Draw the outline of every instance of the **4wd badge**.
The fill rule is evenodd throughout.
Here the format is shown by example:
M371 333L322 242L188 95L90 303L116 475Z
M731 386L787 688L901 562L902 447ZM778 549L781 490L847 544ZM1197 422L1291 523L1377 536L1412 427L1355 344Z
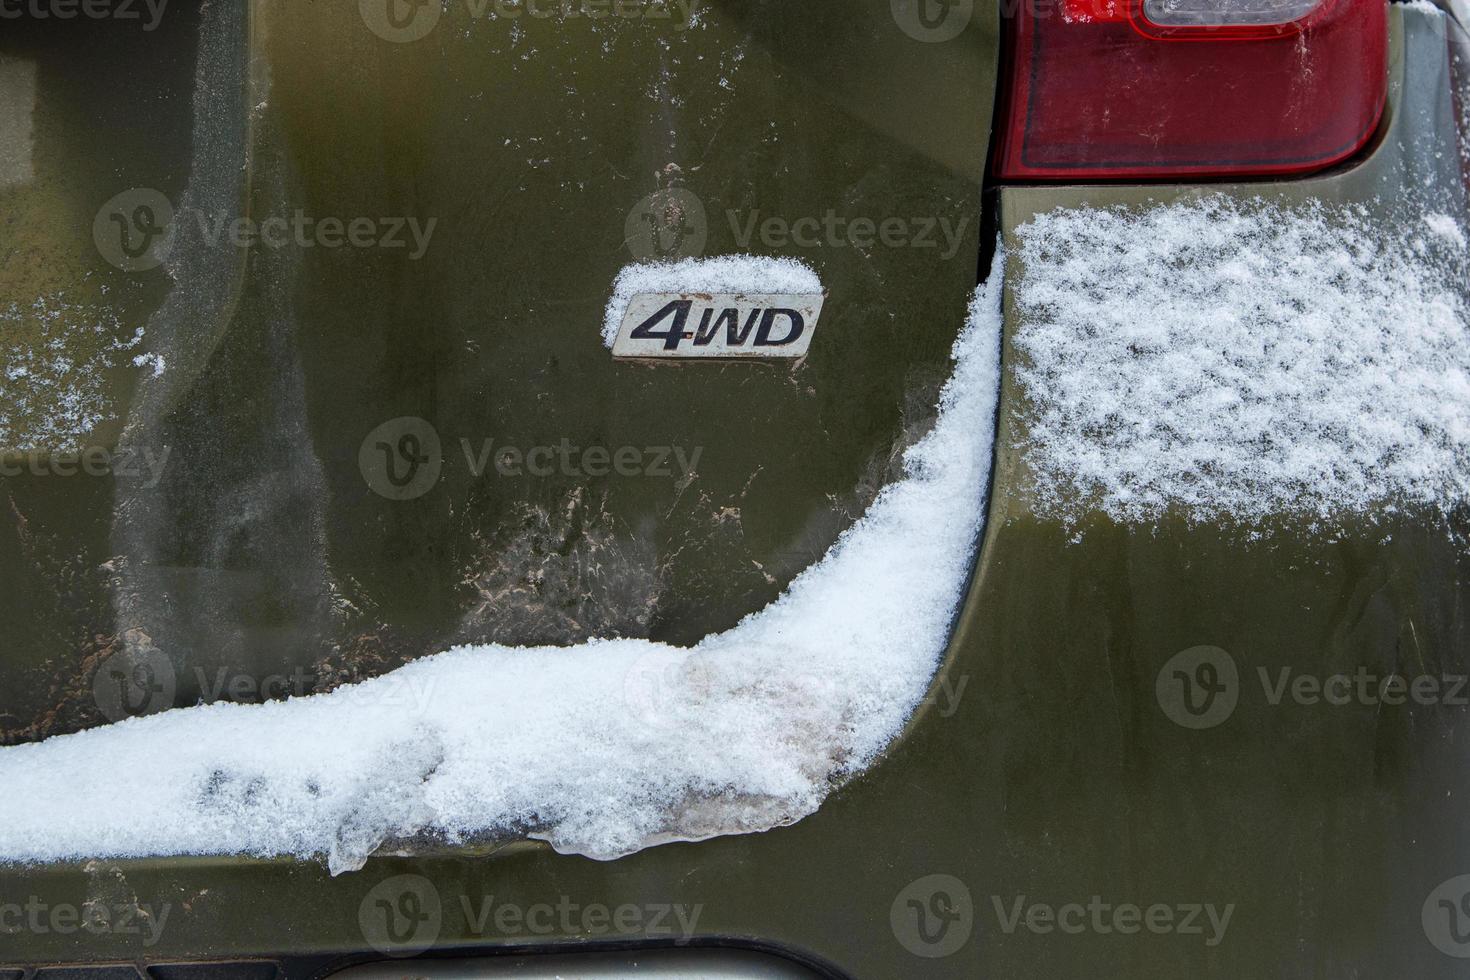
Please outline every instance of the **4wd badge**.
M752 359L801 358L807 353L823 304L823 294L754 294L663 293L635 295L630 302L612 349L616 358Z

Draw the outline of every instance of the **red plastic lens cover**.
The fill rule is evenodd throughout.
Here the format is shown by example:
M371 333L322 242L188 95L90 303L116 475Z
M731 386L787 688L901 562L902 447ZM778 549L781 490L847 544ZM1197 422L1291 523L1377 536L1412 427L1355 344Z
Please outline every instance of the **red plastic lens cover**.
M1143 0L1022 0L1012 23L1012 80L1002 113L996 155L996 173L1001 179L1082 181L1104 179L1297 174L1323 168L1352 156L1371 139L1383 111L1387 86L1387 5L1385 0L1323 0L1298 20L1285 23L1155 23L1148 19ZM1209 20L1210 5L1196 1L1176 19Z

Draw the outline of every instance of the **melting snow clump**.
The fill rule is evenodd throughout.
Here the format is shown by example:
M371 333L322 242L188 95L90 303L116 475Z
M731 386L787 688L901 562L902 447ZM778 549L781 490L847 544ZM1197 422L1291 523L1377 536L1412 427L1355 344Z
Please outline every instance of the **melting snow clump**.
M332 693L260 705L214 703L128 720L116 725L0 750L0 860L33 861L182 854L325 855L334 873L357 868L384 842L429 838L451 842L529 834L565 851L607 860L657 843L767 830L814 813L836 784L872 765L928 692L966 586L982 519L992 460L999 381L1000 316L998 284L980 289L954 351L955 362L933 430L905 453L905 476L886 487L864 515L772 605L689 649L636 640L606 640L568 648L460 647ZM724 278L683 281L673 269L632 271L621 289L801 289L811 285L799 267L780 265L786 278L743 279L737 262Z
M1092 507L1123 521L1149 521L1174 508L1194 519L1259 523L1271 515L1300 514L1327 519L1414 506L1442 512L1470 498L1470 340L1466 304L1467 268L1462 230L1443 215L1401 222L1402 234L1384 234L1392 224L1352 211L1275 206L1213 198L1139 210L1058 210L1037 217L1018 229L1022 274L1014 287L1019 320L1013 341L1020 355L1014 371L1026 397L1024 453L1041 511L1066 520Z
M818 274L804 263L792 258L744 255L732 255L705 259L686 259L678 262L638 264L625 267L615 281L613 295L606 309L603 331L604 342L609 349L614 345L618 330L632 298L641 294L656 293L730 293L809 294L823 292Z

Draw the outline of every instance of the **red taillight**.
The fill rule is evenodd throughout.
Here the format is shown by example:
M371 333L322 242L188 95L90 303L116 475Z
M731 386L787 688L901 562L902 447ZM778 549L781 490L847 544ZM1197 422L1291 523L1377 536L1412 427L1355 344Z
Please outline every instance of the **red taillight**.
M996 160L997 175L1004 179L1099 179L1292 174L1322 168L1351 156L1371 138L1383 110L1387 83L1387 6L1382 0L1060 0L1021 0L1013 24L1013 73L1002 116Z

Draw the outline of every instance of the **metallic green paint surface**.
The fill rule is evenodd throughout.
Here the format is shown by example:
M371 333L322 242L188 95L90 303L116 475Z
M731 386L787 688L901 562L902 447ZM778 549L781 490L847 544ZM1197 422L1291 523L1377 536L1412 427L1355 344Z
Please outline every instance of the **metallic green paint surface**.
M1432 946L1420 918L1441 882L1470 871L1458 793L1467 765L1464 707L1280 709L1244 697L1226 723L1199 732L1174 725L1155 701L1155 677L1174 653L1203 644L1227 649L1246 673L1289 665L1316 670L1467 674L1466 559L1442 528L1408 518L1327 541L1299 527L1256 539L1176 520L1136 529L1085 516L1082 535L1036 516L1027 503L1022 392L1006 385L990 518L971 590L930 704L882 762L801 823L764 834L662 846L604 865L529 844L375 858L360 872L331 879L321 865L284 861L177 859L0 870L0 902L56 906L170 909L156 935L34 929L0 937L0 964L364 954L375 944L402 952L721 942L787 949L813 965L864 977L1457 977L1467 966ZM744 501L750 537L787 576L818 553L843 521L819 501L863 484L863 465L901 437L905 397L932 390L974 273L936 272L931 255L813 254L841 314L823 326L809 364L790 376L740 365L693 372L613 367L591 338L608 279L628 257L620 242L574 248L589 226L622 228L622 212L649 190L662 158L605 179L608 199L549 174L539 199L566 199L565 215L547 215L490 164L512 162L473 130L424 136L433 125L477 121L488 73L505 72L492 102L516 134L519 161L559 131L516 95L517 74L440 50L432 60L367 47L337 72L319 43L344 16L319 3L258 8L255 32L275 99L263 112L258 150L253 191L334 210L450 201L479 220L476 233L524 244L515 256L477 254L464 239L438 265L359 271L357 259L255 257L240 308L295 313L238 315L247 326L288 323L290 367L314 442L351 450L345 461L316 456L332 508L323 532L331 567L427 642L452 636L454 548L522 503L552 507L563 487L524 487L512 503L452 471L420 507L390 508L353 485L357 438L394 413L430 412L446 432L501 427L512 407L525 443L575 425L577 438L703 439L708 459L735 458L699 476L731 494L768 456L805 534L773 502ZM701 170L680 160L680 172L717 214L732 201L804 215L854 191L870 168L925 195L975 176L933 170L951 151L899 152L879 112L854 120L800 101L838 90L774 66L834 54L834 25L796 14L746 55L764 66L757 107L730 105ZM1233 194L1383 205L1426 187L1464 213L1442 37L1423 13L1395 9L1390 118L1372 154L1354 166L1304 181L1211 189ZM1015 905L1089 903L1235 906L1221 942L1209 935L1043 931L1005 925ZM1201 193L1200 188L1004 188L997 217L1006 235L1031 215L1057 206L1135 204ZM653 636L716 628L774 591L709 588L731 605L648 623ZM654 126L652 99L630 121L580 116L559 132L570 141L585 130L633 154ZM967 888L974 921L924 934L911 901L938 923L934 874ZM775 426L776 408L817 428L745 445L721 426ZM225 339L226 364L244 372L272 342ZM699 910L697 929L653 925L653 906ZM627 928L588 926L586 909L625 906ZM515 311L534 306L543 317L539 344L518 332ZM753 138L778 106L790 131L769 144ZM335 133L380 132L372 153L353 152ZM365 416L370 391L403 393L391 410ZM418 327L399 337L383 304L396 301ZM601 513L650 514L635 491ZM718 549L688 567L731 576ZM609 71L601 85L631 99L638 85ZM428 91L454 105L437 116L412 94ZM206 547L173 545L197 575ZM716 32L748 23L719 5ZM472 184L502 199L480 210ZM711 253L730 250L713 221ZM329 960L293 964L305 976Z
M128 711L321 690L461 643L564 644L617 635L689 643L764 606L831 545L895 471L897 454L927 426L975 277L997 41L993 15L945 46L906 37L882 1L815 7L745 1L679 14L684 5L618 5L637 17L491 16L504 6L459 2L403 29L365 14L374 4L276 2L207 6L171 28L173 75L162 71L157 37L87 26L114 58L153 66L170 112L158 137L144 137L157 110L151 92L116 85L102 109L43 87L37 180L5 192L36 262L6 277L4 299L25 303L69 262L65 285L94 284L95 317L121 292L119 334L147 327L142 345L114 358L104 421L73 440L134 459L137 476L58 477L53 460L72 447L43 439L44 409L0 430L13 454L0 564L0 607L15 623L0 685L0 741L19 742L102 723L91 680L99 670L118 681ZM798 364L646 365L613 362L601 339L602 314L618 270L634 261L693 254L790 254L815 268L832 299L808 357ZM132 186L160 190L176 210L168 265L132 272L110 267L91 240L97 209L140 239L131 208L103 205ZM49 159L53 127L88 114L134 117L133 143L104 147L106 164L84 184ZM84 30L56 22L28 24L15 56L60 60ZM678 190L696 201L668 233L652 235L650 195ZM163 372L130 364L142 352L164 356Z

